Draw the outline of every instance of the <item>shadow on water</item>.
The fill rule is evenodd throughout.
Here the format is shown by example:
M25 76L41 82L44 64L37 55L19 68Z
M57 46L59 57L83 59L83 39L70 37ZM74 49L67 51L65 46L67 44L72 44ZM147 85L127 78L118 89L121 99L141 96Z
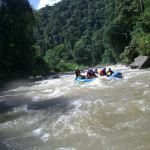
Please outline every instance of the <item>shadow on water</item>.
M50 99L42 101L32 103L27 105L27 109L30 110L36 110L45 109L49 107L62 106L66 106L68 102L69 101L60 98L56 98L54 99Z
M0 114L4 114L6 113L14 110L14 108L18 108L19 107L27 105L26 106L27 110L37 110L50 108L51 110L51 107L55 108L56 111L59 111L59 109L66 108L71 101L67 99L61 98L62 97L58 98L48 99L34 102L28 97L21 97L14 94L20 94L20 91L14 90L16 91L7 91L16 88L20 86L29 86L27 87L35 86L41 84L40 82L36 82L28 83L26 81L16 80L15 81L8 83L7 86L1 89L0 90L0 95L2 98L0 104ZM57 74L48 76L48 80L60 78L65 75L72 75L75 73L73 72L67 72L65 73ZM21 93L24 93L28 91L23 90L25 91L21 91ZM11 94L11 96L7 96L10 94ZM18 117L19 117L19 115L15 115ZM10 115L14 115L13 113ZM46 79L45 82L47 81ZM3 99L4 96L4 101Z
M31 101L33 100L25 99L21 99L17 98L19 99L13 99L1 102L0 103L0 114L3 115L7 115L7 117L5 116L3 116L7 118L2 118L0 119L0 123L10 120L15 119L13 118L18 118L23 115L28 115L28 110L34 110L32 111L38 110L42 110L47 109L54 110L54 112L57 112L61 110L66 110L70 102L70 101L63 98L56 98L44 100L36 102ZM18 108L22 106L26 106L27 111L22 109L22 110L17 112L16 108ZM5 113L15 111L15 113L9 113L8 115Z

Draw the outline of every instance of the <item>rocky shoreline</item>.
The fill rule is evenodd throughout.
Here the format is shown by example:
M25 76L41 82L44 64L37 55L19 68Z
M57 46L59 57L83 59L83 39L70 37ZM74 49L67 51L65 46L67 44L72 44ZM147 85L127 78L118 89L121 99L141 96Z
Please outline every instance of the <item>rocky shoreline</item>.
M46 75L44 75L30 76L14 78L7 80L4 82L0 83L0 91L3 89L12 88L16 88L20 86L23 86L27 84L43 80L50 79L56 79L61 77L59 76L70 74L74 74L74 71L71 71L67 72L58 72Z

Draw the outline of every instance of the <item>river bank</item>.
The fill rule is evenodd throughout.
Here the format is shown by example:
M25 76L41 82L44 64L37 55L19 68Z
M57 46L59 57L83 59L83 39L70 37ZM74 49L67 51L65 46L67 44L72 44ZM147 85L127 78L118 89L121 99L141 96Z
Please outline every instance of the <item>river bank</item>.
M21 72L15 73L9 73L9 76L4 79L6 80L1 81L0 83L0 87L1 91L3 89L12 88L16 88L20 86L26 85L26 84L42 80L45 80L49 78L54 79L59 78L59 76L64 75L70 74L74 74L75 72L75 68L78 67L79 66L79 71L80 69L81 73L88 69L89 68L101 68L106 67L114 64L110 63L112 64L108 63L110 64L102 64L92 67L94 66L89 66L83 67L83 66L76 65L76 67L75 66L73 71L72 68L70 71L66 71L62 72L58 71L53 71L48 73L42 74L29 74Z
M1 82L0 83L0 91L9 89L14 88L16 88L20 86L24 86L24 85L38 81L45 80L49 78L50 79L54 79L59 78L60 75L73 74L74 74L75 71L70 71L66 72L60 72L50 73L46 75L45 74L43 75L25 75L12 77L5 80Z

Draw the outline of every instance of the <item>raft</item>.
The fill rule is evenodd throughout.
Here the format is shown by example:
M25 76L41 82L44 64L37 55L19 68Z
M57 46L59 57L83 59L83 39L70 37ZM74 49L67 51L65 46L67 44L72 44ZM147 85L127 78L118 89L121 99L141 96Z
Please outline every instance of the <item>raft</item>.
M115 73L109 76L109 78L115 78L113 77L118 78L122 78L122 73L118 72L115 72Z
M88 82L90 82L94 80L96 78L88 79L84 79L78 78L76 79L75 77L75 81L81 84ZM115 73L109 76L108 78L122 78L122 73L118 72L115 72Z
M77 82L83 84L84 83L93 81L95 78L91 79L84 79L78 78L74 80Z

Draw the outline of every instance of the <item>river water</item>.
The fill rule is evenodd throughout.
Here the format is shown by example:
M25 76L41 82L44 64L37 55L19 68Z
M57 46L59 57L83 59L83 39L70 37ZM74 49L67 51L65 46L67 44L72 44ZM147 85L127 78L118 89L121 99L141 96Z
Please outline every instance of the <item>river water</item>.
M74 81L75 77L75 73L71 73L56 75L60 77L56 79L51 79L52 75L46 80L25 84L23 86L15 87L11 86L0 91L0 149L5 150L73 150L129 150L133 149L146 150L150 148L150 82L149 78L150 74L150 69L140 69L131 70L130 68L123 65L117 65L115 66L110 66L114 72L118 71L122 73L123 77L122 79L110 79L106 77L100 77L91 82L83 84L79 84ZM87 71L86 71L81 73L83 74Z

